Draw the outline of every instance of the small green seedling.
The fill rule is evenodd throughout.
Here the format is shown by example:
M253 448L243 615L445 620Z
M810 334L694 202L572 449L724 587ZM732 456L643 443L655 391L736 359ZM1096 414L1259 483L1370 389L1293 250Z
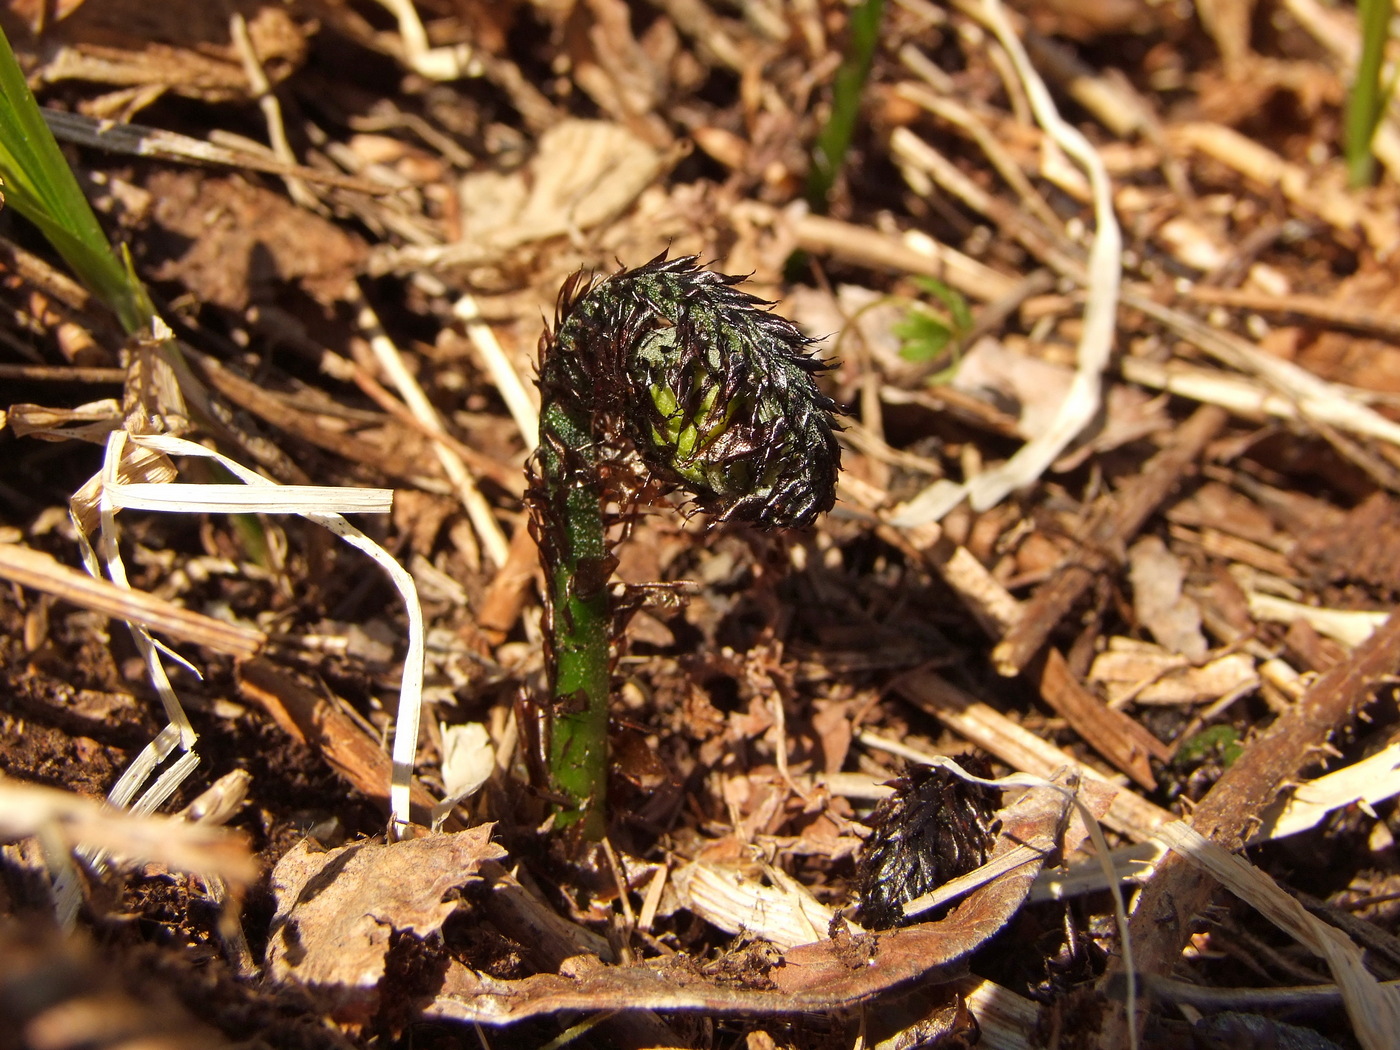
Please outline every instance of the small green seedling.
M547 760L552 790L564 800L559 820L596 840L604 834L608 720L614 613L608 582L616 561L608 534L607 504L634 508L644 491L681 489L716 519L742 521L766 528L807 526L832 506L840 457L832 401L820 392L814 378L825 366L810 354L810 340L760 300L734 287L741 279L698 268L694 257L667 259L664 254L648 264L595 281L575 273L560 292L554 330L541 338L539 380L542 402L539 449L531 465L530 512L546 580Z
M1184 768L1215 757L1225 769L1239 758L1244 749L1237 730L1231 726L1222 724L1207 728L1184 741L1178 749L1173 761L1179 767Z
M952 345L954 356L948 367L930 377L929 382L943 382L956 367L958 350L962 341L973 326L973 319L966 298L943 282L931 277L919 275L910 278L924 293L942 304L943 312L936 312L921 302L914 302L905 318L891 327L892 334L900 340L900 356L913 364L927 364L936 360Z

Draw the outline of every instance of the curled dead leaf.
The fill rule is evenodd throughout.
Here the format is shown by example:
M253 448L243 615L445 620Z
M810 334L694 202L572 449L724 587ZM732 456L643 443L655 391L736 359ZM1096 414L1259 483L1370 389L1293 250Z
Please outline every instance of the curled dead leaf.
M1036 849L1038 858L973 891L944 919L887 932L856 934L837 922L823 939L781 950L745 954L746 965L716 973L680 956L615 967L597 966L573 975L543 974L515 981L500 980L456 965L449 966L438 996L424 1011L428 1017L499 1025L566 1010L703 1010L715 1014L790 1014L842 1009L917 980L926 984L954 977L961 962L1009 920L1022 904L1044 862L1057 849L1072 850L1088 833L1077 816L1066 824L1069 802L1061 793L1035 789L1001 812L1002 829L991 855L992 862L1025 845ZM1113 791L1110 787L1086 786L1084 800L1097 817L1106 811ZM1055 781L1065 786L1069 776L1061 773Z

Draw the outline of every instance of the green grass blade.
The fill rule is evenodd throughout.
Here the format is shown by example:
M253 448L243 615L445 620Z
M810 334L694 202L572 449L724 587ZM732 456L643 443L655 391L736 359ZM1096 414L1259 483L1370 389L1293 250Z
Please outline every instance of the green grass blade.
M112 308L128 333L146 327L153 313L143 287L113 250L44 119L5 36L0 31L0 172L7 202L41 231L84 285Z
M851 9L849 20L851 38L848 49L834 80L831 114L814 144L811 168L808 175L807 199L812 208L820 213L826 210L830 193L849 149L859 115L862 98L878 41L884 0L862 0Z
M1361 48L1354 80L1346 102L1344 132L1344 152L1350 186L1356 188L1371 185L1375 176L1375 160L1372 148L1372 141L1386 102L1382 84L1384 53L1389 34L1389 23L1392 13L1391 0L1359 0Z

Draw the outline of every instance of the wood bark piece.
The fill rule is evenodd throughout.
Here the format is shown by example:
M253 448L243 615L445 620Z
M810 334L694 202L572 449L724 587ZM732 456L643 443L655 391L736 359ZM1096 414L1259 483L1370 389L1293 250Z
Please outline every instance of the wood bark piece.
M1351 723L1379 683L1400 672L1400 614L1393 617L1346 660L1318 679L1299 701L1275 720L1221 777L1195 809L1191 823L1195 830L1231 852L1241 848L1264 806L1317 755L1333 733ZM1206 911L1218 887L1177 854L1168 855L1147 882L1130 921L1136 971L1147 974L1169 974L1192 931L1192 923ZM1126 1010L1116 1005L1105 1013L1096 1045L1106 1050L1128 1046ZM1103 978L1110 980L1117 967Z
M519 526L513 535L505 564L499 568L486 590L478 609L476 625L489 645L496 646L504 642L521 615L539 570L538 548L529 528Z
M1203 452L1207 444L1221 431L1228 417L1222 408L1203 405L1181 426L1170 443L1144 465L1140 473L1124 484L1114 497L1096 509L1086 525L1083 542L1024 605L1020 621L992 651L993 664L1002 675L1013 676L1023 671L1044 645L1050 634L1099 575L1111 568L1117 558Z
M1106 705L1073 674L1059 649L1049 649L1043 658L1034 661L1027 670L1046 703L1067 720L1085 741L1143 788L1153 790L1157 787L1149 759L1154 757L1164 762L1171 758L1171 749L1129 715Z
M388 813L391 759L376 740L365 733L349 716L335 708L329 701L268 660L257 659L243 662L238 669L238 682L241 694L267 712L286 733L319 752L340 777L367 797L383 812ZM416 823L430 824L429 814L436 800L416 781L411 788L412 815ZM461 822L449 817L447 830L463 830Z

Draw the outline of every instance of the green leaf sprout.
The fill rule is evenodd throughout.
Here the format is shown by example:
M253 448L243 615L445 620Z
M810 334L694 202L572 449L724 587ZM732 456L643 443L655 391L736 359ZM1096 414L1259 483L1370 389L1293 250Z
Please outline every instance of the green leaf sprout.
M959 292L935 278L918 275L910 278L924 293L942 305L943 314L936 313L920 302L914 303L904 318L891 327L891 332L900 342L900 356L913 364L926 364L936 361L952 343L954 350L952 363L947 369L930 378L931 383L941 381L956 367L960 345L973 326L973 319L967 301Z

